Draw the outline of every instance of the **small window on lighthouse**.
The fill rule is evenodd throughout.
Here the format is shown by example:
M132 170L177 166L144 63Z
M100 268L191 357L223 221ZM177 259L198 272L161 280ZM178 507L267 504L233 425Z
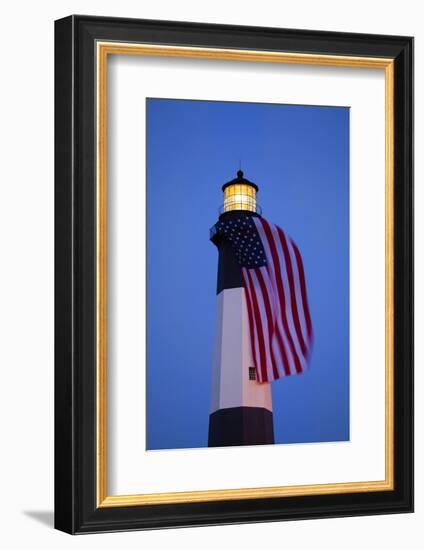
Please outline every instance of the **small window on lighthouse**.
M249 380L256 380L256 371L255 367L249 367Z

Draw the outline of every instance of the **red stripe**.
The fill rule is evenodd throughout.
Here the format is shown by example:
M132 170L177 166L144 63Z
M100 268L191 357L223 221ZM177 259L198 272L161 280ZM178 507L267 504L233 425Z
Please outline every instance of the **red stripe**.
M274 379L278 379L279 375L272 347L272 343L274 328L274 322L272 316L271 306L268 294L268 290L265 284L262 273L260 268L255 268L255 273L257 277L260 286L265 308L267 318L268 334L271 364L272 364L273 376Z
M277 328L275 334L276 334L283 362L283 366L285 374L286 375L291 375L290 367L289 364L282 336L278 327Z
M253 315L251 302L250 297L250 293L248 287L247 272L246 268L242 268L242 274L244 282L246 299L247 307L248 311L249 325L252 354L254 361L254 365L258 371L258 366L259 362L258 361L256 348L255 344L254 323L254 319Z
M279 297L283 326L289 343L295 365L296 372L301 374L302 369L288 325L286 314L285 298L284 291L282 284L282 279L277 250L270 227L267 221L263 218L259 220L262 224L268 241L271 252L275 274L275 278Z
M305 277L304 271L303 264L300 253L295 243L291 239L291 243L295 254L299 276L303 307L309 340L313 339L312 338L312 326L310 314L307 297Z
M289 252L284 232L276 225L277 230L283 250L285 261L289 284L290 294L292 309L293 319L297 336L303 355L306 356L307 352L307 348L303 338L299 317L296 298L295 285L292 266L291 261L290 252Z
M289 376L291 373L289 363L287 356L286 350L278 324L276 323L274 326L274 333L276 337L280 352L283 363L283 367L285 375ZM269 263L266 267L268 274L271 280L270 268Z
M268 380L266 365L266 358L263 332L259 309L256 296L255 290L251 276L249 270L246 271L249 281L249 287L250 289L256 329L258 337L259 350L260 354L260 360L261 382L267 382Z

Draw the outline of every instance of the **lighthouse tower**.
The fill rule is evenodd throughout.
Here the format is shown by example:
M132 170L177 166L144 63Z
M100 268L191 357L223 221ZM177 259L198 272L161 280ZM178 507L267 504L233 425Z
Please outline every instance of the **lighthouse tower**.
M259 383L256 379L256 371L252 358L247 307L240 266L237 262L230 242L212 228L210 239L218 248L217 307L216 335L212 379L212 393L208 443L209 447L268 444L274 443L271 387L269 383ZM257 185L244 178L243 172L239 170L236 178L223 185L224 202L219 219L224 220L238 219L244 216L260 216L260 209L256 201Z

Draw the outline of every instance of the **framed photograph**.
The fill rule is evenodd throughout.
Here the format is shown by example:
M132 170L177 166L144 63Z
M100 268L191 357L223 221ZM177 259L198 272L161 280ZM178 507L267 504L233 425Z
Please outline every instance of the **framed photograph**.
M70 16L55 23L55 527L72 534L124 530L404 512L413 511L413 116L413 38L403 37L79 16Z

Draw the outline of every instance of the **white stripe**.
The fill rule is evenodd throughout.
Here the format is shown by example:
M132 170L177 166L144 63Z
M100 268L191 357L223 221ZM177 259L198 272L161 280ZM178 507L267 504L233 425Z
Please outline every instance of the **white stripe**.
M276 226L270 224L279 259L284 289L286 308L286 316L290 332L301 366L302 370L305 368L305 358L303 355L300 343L296 331L292 306L289 281L286 263L282 246Z
M247 283L246 293L249 300L253 318L252 321L253 328L254 356L255 365L257 370L258 378L259 382L260 376L260 353L259 338L256 321L255 320L254 308L253 303L251 289L250 280L247 275L247 268L242 268L245 272L246 279Z
M260 268L268 298L271 311L272 325L271 329L267 328L271 331L271 336L268 335L268 338L271 342L271 348L274 353L275 367L277 371L277 375L275 376L271 360L271 370L269 376L270 376L269 380L276 380L285 375L283 363L279 346L277 344L277 352L275 348L276 338L276 333L278 330L278 315L277 302L275 294L275 289L268 274L268 270L266 266Z
M275 268L271 251L267 236L261 223L257 230L259 230L266 253L270 269L271 279L276 295L276 311L277 315L276 318L277 326L281 335L287 359L289 370L292 375L297 373L294 356L290 345L287 333L284 327L281 304L279 302L279 298L277 285ZM278 340L277 342L277 348L278 346Z
M273 373L271 355L271 351L269 339L270 332L272 329L272 327L268 327L268 321L266 313L265 303L263 295L259 281L256 274L253 269L250 271L257 300L258 307L261 320L262 330L265 350L266 366L267 376L268 380L272 380L274 378Z
M276 300L278 303L278 291L276 279L276 274L272 254L266 233L260 220L254 219L255 223L265 250L266 257L270 268L271 279L276 293ZM284 326L281 311L281 307L276 307L277 315L277 325L280 330L290 371L291 374L296 374L297 372L293 355ZM290 331L290 325L287 318L287 323ZM302 355L300 354L299 362L301 362ZM295 343L296 339L293 340ZM271 223L270 225L272 229Z
M295 287L295 291L297 307L302 333L303 339L305 343L306 347L308 347L309 340L308 337L306 321L305 314L303 306L302 294L300 284L300 279L298 267L292 240L286 236L286 239L291 259L293 271L293 275Z
M259 268L264 278L264 282L268 292L268 296L270 300L271 313L274 325L273 328L273 332L271 344L274 354L277 370L280 377L287 376L284 367L284 363L277 335L277 331L281 335L282 345L285 346L278 321L280 313L278 305L278 298L276 297L274 285L271 281L266 267ZM273 380L275 379L273 374Z
M252 355L259 374L259 365L260 361L259 360L260 356L259 349L259 343L256 328L256 324L254 318L253 306L251 296L250 289L249 280L247 276L247 268L242 268L243 275L246 282L245 285L246 300L248 300L251 306L253 319L252 321L253 329L253 334L254 335L250 334L251 342L253 343L252 348ZM249 333L250 331L250 322L249 324Z

